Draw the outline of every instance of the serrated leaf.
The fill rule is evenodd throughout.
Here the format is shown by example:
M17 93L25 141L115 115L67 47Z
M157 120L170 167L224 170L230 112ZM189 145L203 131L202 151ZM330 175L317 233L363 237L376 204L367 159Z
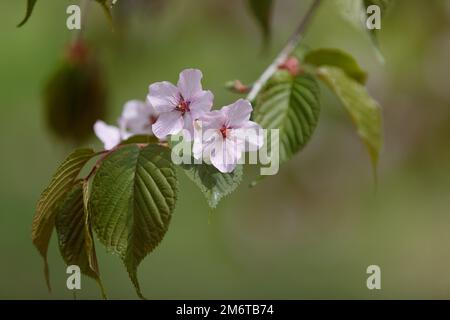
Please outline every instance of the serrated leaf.
M155 136L145 135L135 135L128 138L128 139L121 142L120 145L135 144L152 144L157 143L160 141Z
M312 65L316 67L328 66L337 67L344 71L347 75L362 84L365 84L367 79L367 73L360 67L355 59L349 54L341 50L337 49L330 49L327 48L323 49L319 49L308 52L303 59L303 63Z
M137 277L137 267L146 255L153 251L163 238L168 228L177 198L177 180L175 168L171 161L170 149L157 145L149 145L143 148L136 145L126 145L113 152L103 160L92 182L92 191L90 197L90 209L93 227L100 241L105 245L107 249L119 255L123 261L139 296L143 298Z
M357 132L367 147L373 164L374 168L377 166L382 140L381 115L381 110L378 104L368 93L366 88L346 75L344 71L334 67L323 67L318 70L319 76L329 87L341 101L343 105L346 109L357 128Z
M247 0L250 10L260 27L265 41L268 41L270 37L271 27L271 19L274 2L273 0Z
M243 169L242 165L237 165L234 171L230 173L222 173L213 166L205 163L200 164L183 164L182 167L187 176L198 186L208 201L208 205L212 208L216 208L220 200L227 195L231 193L238 187L242 180L243 173Z
M253 119L265 129L280 129L279 135L280 141L279 149L280 153L280 163L284 162L290 159L305 146L310 139L317 125L320 112L320 90L316 80L311 75L300 75L295 77L284 71L278 71L268 82L263 89L255 99Z
M26 23L31 16L34 8L37 1L38 0L27 0L27 7L25 16L23 20L19 23L17 27L21 27L22 26Z
M106 298L101 281L95 249L91 231L90 220L87 202L88 198L88 183L80 181L74 185L72 189L67 195L59 207L56 215L55 224L61 255L67 265L78 265L82 273L96 280L99 284L102 291L102 296Z
M68 156L58 169L55 174L50 184L41 195L38 203L32 226L32 239L33 243L44 259L45 266L44 271L48 287L50 288L49 276L47 260L47 255L48 245L53 231L56 212L60 203L72 188L73 184L79 173L84 166L96 153L91 149L78 149Z

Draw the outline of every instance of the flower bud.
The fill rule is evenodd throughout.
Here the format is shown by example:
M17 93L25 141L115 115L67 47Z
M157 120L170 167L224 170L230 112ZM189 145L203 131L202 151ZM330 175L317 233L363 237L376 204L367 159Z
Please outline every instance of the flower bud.
M103 76L100 66L94 58L84 42L78 41L69 47L62 62L46 84L44 92L44 101L46 113L46 119L50 128L59 138L76 144L80 144L86 140L91 135L93 126L96 120L105 117L106 103L106 94Z

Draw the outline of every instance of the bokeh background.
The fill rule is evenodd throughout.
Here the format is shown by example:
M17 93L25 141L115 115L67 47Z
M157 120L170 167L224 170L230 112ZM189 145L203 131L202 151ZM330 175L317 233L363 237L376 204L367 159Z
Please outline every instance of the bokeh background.
M327 0L319 11L310 27L303 44L309 48L338 47L352 53L369 73L368 89L383 107L385 138L376 189L372 177L369 159L350 121L338 101L323 87L321 118L315 136L305 149L281 169L278 175L266 179L254 188L247 188L251 176L213 212L209 209L200 191L182 175L179 199L170 229L161 245L138 268L141 285L146 296L155 299L222 299L385 298L450 298L450 33L450 0L399 0L384 22L380 42L386 63L380 63L366 35L354 28L337 13L333 1ZM72 299L72 293L65 288L66 273L54 236L49 252L53 293L48 293L44 282L42 260L31 243L31 223L37 199L57 166L72 148L51 134L46 126L42 101L42 89L74 34L65 27L67 6L78 1L39 0L30 21L21 29L15 28L25 12L25 1L1 1L0 10L0 299ZM162 80L176 81L181 70L187 67L200 68L204 74L204 87L214 91L217 106L227 104L237 97L223 88L226 81L236 79L249 83L258 77L284 43L303 15L311 1L278 0L275 10L272 43L263 51L260 33L242 0L166 0L133 10L121 8L119 26L112 32L99 7L91 6L84 34L102 63L109 92L107 121L112 123L119 116L124 102L134 98L144 98L150 83ZM110 298L135 299L136 295L119 258L110 255L97 243L102 278ZM382 290L369 291L366 287L366 267L372 264L380 265L382 272ZM100 293L94 281L83 276L79 299L99 299ZM94 137L87 145L101 147ZM118 0L138 5L147 1Z

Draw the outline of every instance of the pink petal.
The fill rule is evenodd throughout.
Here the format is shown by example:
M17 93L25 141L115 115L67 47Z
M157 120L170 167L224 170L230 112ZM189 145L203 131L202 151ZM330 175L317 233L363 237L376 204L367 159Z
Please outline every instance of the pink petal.
M122 114L119 120L119 125L123 139L126 139L134 135L145 134L152 135L152 128L151 117L157 114L152 106L144 102L136 100L133 100L126 103Z
M130 100L132 101L128 101L125 105L122 113L122 117L126 119L131 119L136 118L145 113L145 111L147 104L144 102L137 100Z
M191 99L190 107L191 113L193 118L196 119L200 118L202 115L211 110L213 104L214 96L211 91L201 91L201 92Z
M226 115L228 119L228 123L230 127L234 128L238 128L245 124L250 119L250 115L252 111L252 107L249 101L243 99L239 99L234 103L230 105L223 107L222 110Z
M238 159L240 159L241 155L238 151L238 147L235 142L227 139L219 139L216 143L213 151L211 155L211 162L220 172L225 173L232 172L235 168L237 164Z
M209 140L206 139L196 138L194 140L192 151L192 153L195 159L202 159L206 161L210 161L212 151L213 151L215 145L215 141L216 141L223 138L219 137L219 136L217 131L214 131L214 134L210 136Z
M215 111L208 112L204 114L199 118L198 117L198 122L201 126L203 130L212 129L219 129L226 123L226 119L224 113L219 110L213 110Z
M196 95L201 93L202 89L201 81L202 77L202 72L197 69L185 69L179 74L178 88L184 99L191 101Z
M179 133L183 128L184 124L184 120L180 111L172 111L171 112L161 113L157 121L154 123L152 128L155 136L161 139L165 138L169 134L173 135Z
M191 114L188 112L184 114L183 119L184 123L183 130L184 128L183 133L184 138L186 141L190 141L193 139L194 135L194 131L193 120Z
M264 142L264 138L263 131L259 124L251 121L247 121L247 122L243 124L241 128L235 129L230 130L230 138L242 143L242 152L251 151L255 151L259 150L262 146Z
M150 85L149 89L149 93L147 97L147 101L154 107L157 113L169 112L176 108L179 103L180 95L178 88L169 82L165 81L163 82L158 82Z
M108 125L105 122L101 121L97 121L94 125L94 131L99 140L103 142L105 150L109 150L113 148L121 142L120 130L117 127Z

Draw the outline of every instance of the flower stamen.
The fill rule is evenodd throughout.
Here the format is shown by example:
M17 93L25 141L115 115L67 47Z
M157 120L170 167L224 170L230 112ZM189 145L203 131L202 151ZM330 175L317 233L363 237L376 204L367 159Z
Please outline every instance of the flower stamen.
M223 138L225 139L227 136L227 134L228 128L224 126L223 127L219 129L220 133L221 133Z
M180 97L180 101L176 108L179 111L184 115L186 112L190 112L190 108L189 107L190 103L189 101L185 101L183 97Z

